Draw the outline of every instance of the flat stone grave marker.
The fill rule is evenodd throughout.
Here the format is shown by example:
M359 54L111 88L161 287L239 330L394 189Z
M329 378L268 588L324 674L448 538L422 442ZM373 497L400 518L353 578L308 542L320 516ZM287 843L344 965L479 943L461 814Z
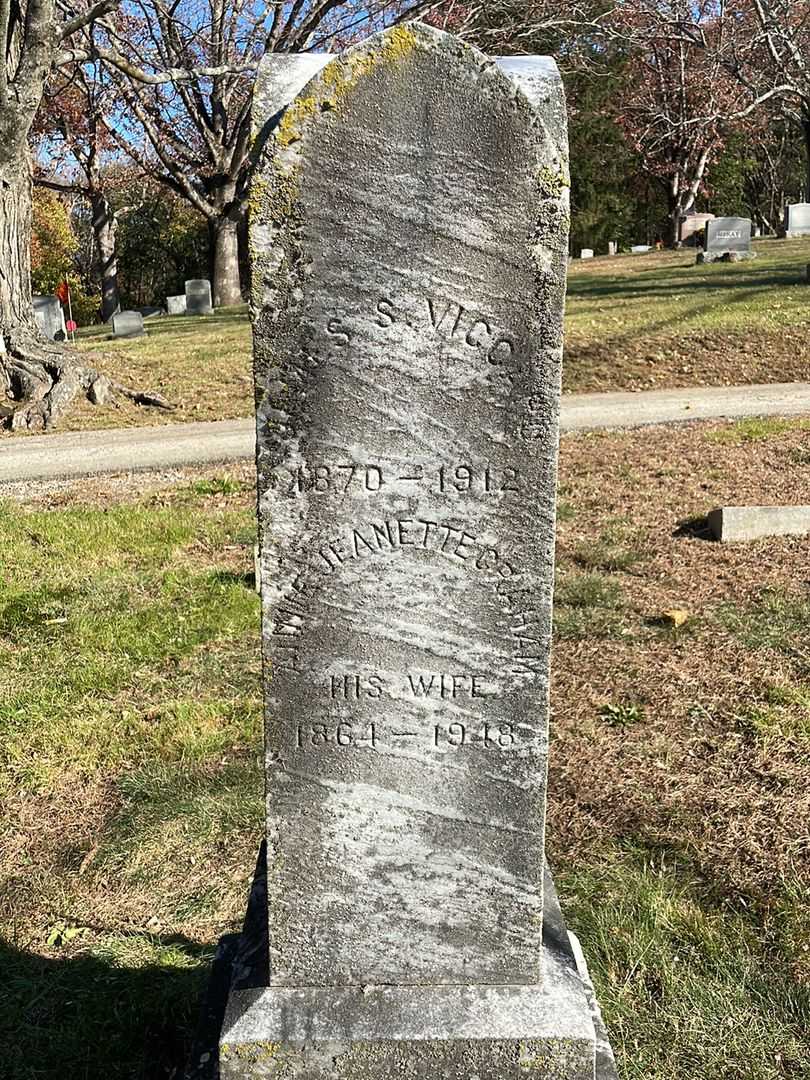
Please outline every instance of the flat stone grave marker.
M630 249L632 254L642 254L650 252L652 250L651 245L643 244L639 245L632 245Z
M583 248L585 249L581 249L580 256L581 259L590 259L594 257L594 253L593 249Z
M34 316L41 333L49 340L58 341L63 341L67 339L67 333L63 310L58 297L49 295L33 295Z
M185 282L186 313L192 315L203 315L212 314L213 310L211 295L211 286L209 281L204 279L193 279Z
M439 30L412 23L382 32L337 57L267 56L261 66L254 98L254 126L260 152L252 194L253 320L257 405L260 565L266 681L267 875L254 897L269 939L263 985L246 988L238 961L218 1049L221 1077L350 1080L594 1080L598 1032L585 972L576 962L550 886L544 889L544 834L556 471L569 186L563 91L555 64L545 57L493 60ZM610 1053L600 1044L600 1077L613 1075ZM246 935L241 955L257 955Z
M810 235L810 203L798 203L785 206L785 226L786 234L789 238L806 236Z
M167 296L167 313L170 315L177 315L186 314L186 294Z
M792 506L729 506L713 509L708 515L708 526L714 538L722 542L743 541L776 536L801 536L810 535L810 506L796 505Z
M134 337L143 335L145 332L143 315L138 311L123 311L112 316L111 323L112 323L113 337Z

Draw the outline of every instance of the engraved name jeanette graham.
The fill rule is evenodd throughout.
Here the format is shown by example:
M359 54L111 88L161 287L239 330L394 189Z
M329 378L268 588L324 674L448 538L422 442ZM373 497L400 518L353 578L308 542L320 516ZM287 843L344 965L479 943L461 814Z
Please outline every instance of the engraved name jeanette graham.
M541 604L535 608L536 585L520 571L518 556L481 542L478 537L462 528L427 518L415 517L392 517L380 522L369 522L356 526L347 526L344 533L319 547L313 559L296 573L291 583L292 592L276 608L272 632L276 667L288 670L297 670L297 650L308 613L308 598L316 594L341 566L363 558L388 552L428 551L489 577L509 621L508 629L515 647L512 674L532 674L542 671L546 659L544 645L547 639L546 612Z

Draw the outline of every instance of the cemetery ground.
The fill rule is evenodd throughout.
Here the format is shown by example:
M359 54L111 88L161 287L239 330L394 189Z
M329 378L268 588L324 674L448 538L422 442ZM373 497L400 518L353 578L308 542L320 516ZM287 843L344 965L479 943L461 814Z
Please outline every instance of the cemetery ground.
M549 845L564 908L585 947L624 1080L794 1080L810 1076L810 784L810 602L807 597L806 540L792 538L722 546L706 539L705 512L726 502L810 501L796 483L810 465L810 421L750 420L563 438L555 627ZM6 567L0 603L0 793L0 920L2 924L0 1038L8 1080L179 1078L216 938L239 925L262 828L259 605L251 584L255 518L252 464L228 470L197 469L7 488L0 524Z
M564 392L667 388L684 386L806 381L810 367L810 290L805 269L810 259L810 239L756 241L757 260L696 266L694 250L576 261L569 266ZM127 386L161 393L175 406L172 411L144 408L122 400L118 407L96 407L85 401L77 402L56 428L63 431L238 418L253 415L250 331L246 306L217 310L211 317L169 316L147 319L145 337L112 341L107 326L90 327L79 332L77 345L97 368Z

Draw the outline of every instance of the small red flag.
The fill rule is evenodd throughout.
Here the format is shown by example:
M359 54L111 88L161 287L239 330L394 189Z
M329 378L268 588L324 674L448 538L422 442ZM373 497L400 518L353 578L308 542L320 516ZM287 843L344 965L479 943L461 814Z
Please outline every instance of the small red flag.
M55 294L62 304L67 304L69 301L69 286L67 281L62 281L55 291Z

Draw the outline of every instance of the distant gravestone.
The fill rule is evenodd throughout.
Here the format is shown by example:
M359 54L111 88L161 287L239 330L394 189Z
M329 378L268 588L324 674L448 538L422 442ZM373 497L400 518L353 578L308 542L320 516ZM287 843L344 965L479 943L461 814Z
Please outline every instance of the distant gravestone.
M190 315L207 315L213 312L210 281L203 279L193 279L185 282L186 313Z
M170 315L177 315L186 314L186 294L167 296L167 313Z
M143 315L138 311L133 311L129 310L114 314L111 320L113 333L113 337L117 338L122 337L126 338L140 336L145 333Z
M703 238L705 227L711 221L715 220L715 215L708 213L691 213L681 217L680 232L680 238L681 242L692 246L699 240Z
M163 308L154 306L146 306L138 309L144 320L161 316L167 312Z
M593 249L583 248L585 249L581 249L580 256L581 259L590 259L594 257L594 253Z
M633 245L630 249L632 254L642 254L650 252L652 250L651 245L645 245Z
M810 203L798 203L786 206L785 213L785 231L788 238L800 237L810 235Z
M66 326L61 303L57 296L43 295L33 295L33 303L35 319L40 331L48 340L63 341L67 338Z
M217 1054L222 1080L277 1076L304 1080L579 1080L616 1076L601 1040L586 974L578 965L543 866L556 469L568 209L565 105L557 67L546 57L491 59L441 31L411 23L374 36L337 57L268 54L259 69L254 102L254 135L261 150L253 183L251 237L264 656L272 678L266 681L267 860L250 902L266 937L243 937ZM260 981L246 981L247 957L256 960Z
M615 256L617 253L617 242L613 241L609 241L607 247L608 245L608 256Z
M704 251L697 256L699 262L711 262L720 260L733 261L754 256L751 246L751 220L747 218L724 217L713 219L706 224L704 238Z

